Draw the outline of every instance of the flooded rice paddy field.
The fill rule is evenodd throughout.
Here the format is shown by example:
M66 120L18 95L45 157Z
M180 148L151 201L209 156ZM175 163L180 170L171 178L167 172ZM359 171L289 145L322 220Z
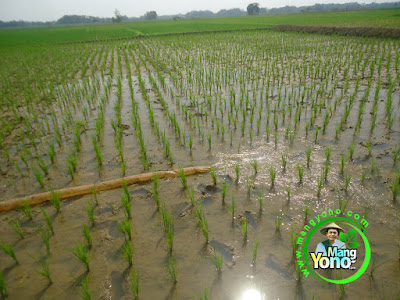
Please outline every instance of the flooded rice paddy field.
M3 248L14 249L18 264L3 251L0 256L1 273L10 299L29 298L60 299L81 298L90 293L93 299L128 299L134 296L132 274L138 274L139 297L143 299L194 299L206 293L213 299L244 299L253 292L266 299L397 298L400 292L399 231L399 171L400 103L399 40L346 37L260 31L144 38L122 41L25 48L1 53L1 92L1 201L60 188L89 184L135 174L194 166L211 166L216 173L186 177L187 189L180 178L167 179L105 192L79 197L62 201L58 213L56 201L31 208L32 220L21 210L0 214L0 235ZM337 208L358 213L367 219L373 259L366 273L356 281L342 287L321 283L311 276L301 278L296 270L291 239L310 220L324 211ZM89 270L73 253L79 249L88 254ZM310 245L311 252L318 242L316 238ZM258 243L258 252L254 259L254 247ZM50 275L44 276L47 265Z

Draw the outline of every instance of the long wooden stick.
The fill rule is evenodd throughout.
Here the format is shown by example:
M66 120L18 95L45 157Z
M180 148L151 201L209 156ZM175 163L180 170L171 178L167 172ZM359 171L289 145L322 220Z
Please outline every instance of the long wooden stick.
M92 193L94 190L99 191L103 191L117 188L122 186L124 180L127 185L152 181L155 175L157 175L159 179L169 177L171 178L179 176L179 170L171 170L169 171L159 171L134 175L122 178L106 181L96 184L92 184L79 186L60 189L55 191L55 192L59 193L60 199L64 199L76 196L80 196ZM16 209L28 203L30 205L35 205L52 199L52 193L50 192L41 193L24 197L0 202L0 211L7 211ZM183 168L184 173L186 176L209 172L211 167L201 166L199 167L193 167Z

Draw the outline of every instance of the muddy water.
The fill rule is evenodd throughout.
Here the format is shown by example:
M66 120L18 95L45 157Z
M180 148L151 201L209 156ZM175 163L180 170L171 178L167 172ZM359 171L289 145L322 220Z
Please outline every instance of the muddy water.
M363 125L355 136L352 128L357 118L357 106L365 87L360 88L346 128L335 140L335 128L344 113L345 101L354 90L354 81L334 114L324 135L321 131L316 142L314 138L315 127L306 136L305 121L311 114L310 107L304 106L299 128L293 141L285 137L285 128L291 121L287 114L286 125L277 129L277 144L274 144L273 111L270 122L271 132L267 138L265 128L266 111L262 110L262 124L259 134L253 123L253 141L249 140L250 120L246 121L244 138L240 132L242 117L239 111L238 129L233 132L231 145L228 130L223 139L212 124L210 116L199 121L207 136L202 140L194 126L189 124L176 103L178 97L186 106L191 104L184 92L166 74L169 87L176 93L173 100L165 90L163 95L168 104L170 112L175 112L179 123L194 139L192 151L178 139L142 65L142 74L156 120L170 142L174 158L173 166L165 157L164 148L150 124L148 107L139 87L137 72L131 63L133 84L144 137L152 162L151 169L163 170L194 165L212 165L218 172L218 182L215 188L210 175L188 177L188 186L194 188L196 201L201 202L209 227L210 243L206 243L189 200L188 192L183 189L179 179L160 180L159 195L169 209L173 209L175 220L174 250L177 258L178 281L175 285L169 277L166 267L169 255L161 217L153 200L151 183L129 187L132 196L133 252L133 268L123 259L121 248L125 239L116 226L125 219L120 200L121 190L99 193L99 204L95 206L95 225L90 227L93 243L90 253L90 272L86 275L85 268L70 252L77 241L83 241L82 226L89 222L86 212L88 201L94 201L91 195L62 202L61 215L49 204L43 205L53 219L55 235L50 238L51 255L47 254L39 232L40 228L46 229L41 211L38 207L33 208L33 221L28 221L21 212L2 213L0 217L0 240L14 246L20 265L15 265L12 259L1 253L0 262L10 299L31 298L69 299L80 297L81 289L77 281L87 276L93 299L129 299L132 295L129 286L131 269L140 271L140 298L145 299L194 299L207 287L211 299L250 299L243 296L252 291L257 290L265 299L321 298L336 299L342 296L338 286L324 284L310 277L297 281L290 240L291 227L298 232L304 225L304 210L307 203L311 209L309 220L324 211L339 207L338 194L348 202L347 209L362 215L368 207L368 232L375 261L381 263L372 276L365 274L356 281L344 287L349 298L368 299L395 298L399 292L400 268L397 245L400 240L399 204L391 199L390 184L395 172L392 160L392 150L399 144L399 123L397 118L392 130L388 132L384 119L384 103L379 104L377 125L371 137L369 133L370 115L374 94L373 88L366 103ZM122 175L111 122L115 117L116 86L114 77L110 100L106 103L102 146L104 162L101 176L97 175L96 160L91 142L97 109L92 110L86 130L81 133L82 145L75 179L71 180L66 171L65 162L70 147L72 133L68 130L63 148L58 149L57 162L51 169L47 181L50 185L63 187L95 182L118 177ZM132 111L127 78L122 78L122 103L123 144L127 165L127 175L144 172L139 158L140 150L137 137L130 118ZM37 182L31 177L21 179L13 174L4 177L4 199L41 191ZM353 161L346 161L345 171L352 176L348 190L344 191L344 179L339 169L341 153L353 142L357 143ZM34 259L45 258L49 263L54 283L50 285L35 272L39 267ZM318 198L317 187L325 162L325 146L332 147L329 174ZM362 183L361 176L364 169L370 169L372 160L365 145L367 140L371 141L371 152L380 171L374 170ZM222 273L218 274L212 262L212 246L223 255ZM7 223L13 219L18 219L26 236L22 241ZM242 237L241 222L245 216L250 221L247 238ZM277 100L278 87L270 87L271 109ZM260 242L256 263L252 265L253 247L256 241ZM226 179L229 184L225 205L222 201L222 187ZM275 184L272 188L269 170L272 165L277 170ZM297 164L305 167L303 182L299 183ZM394 111L399 112L398 90L393 93ZM306 147L312 148L310 168L306 167ZM275 218L283 214L283 221L279 232L275 227ZM214 115L209 112L231 130L226 116ZM311 239L310 251L314 250L320 238ZM232 220L231 205L232 194L235 200L235 214ZM287 168L283 169L281 159L283 153L287 158ZM321 127L324 113L320 113L316 125ZM236 181L235 164L240 167L240 177ZM206 140L209 130L212 140L211 150ZM255 159L258 163L257 175L251 165ZM263 206L261 211L258 200L262 190ZM229 97L229 88L222 91L222 97ZM246 176L253 183L248 193ZM380 98L385 99L387 90L382 88ZM254 97L258 106L262 100L257 93ZM339 96L342 92L338 87L333 94ZM287 186L291 191L290 202L287 196ZM295 87L295 93L300 94L301 88ZM184 87L190 89L190 85L186 81ZM81 117L79 105L76 114Z

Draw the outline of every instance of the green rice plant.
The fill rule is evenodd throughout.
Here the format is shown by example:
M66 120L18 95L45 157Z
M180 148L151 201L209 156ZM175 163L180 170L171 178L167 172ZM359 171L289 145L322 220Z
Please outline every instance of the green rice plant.
M121 203L124 213L125 217L128 217L126 218L131 219L131 201L129 201L129 199L124 192L122 195L121 193Z
M44 178L41 172L41 171L36 168L33 168L33 172L36 179L39 183L42 188L44 188L45 184L44 183Z
M299 164L298 163L297 168L299 179L299 184L302 184L303 183L304 167Z
M181 179L182 185L184 189L188 189L188 187L186 177L183 169L180 169L179 171L179 175Z
M210 174L212 178L214 186L217 184L217 175L214 168L211 168L210 170Z
M46 247L47 253L50 254L50 234L48 230L40 230L40 233L43 241Z
M47 175L48 175L49 166L46 164L42 158L39 158L38 160L38 164L40 168L46 176Z
M317 193L317 197L319 198L321 194L321 191L323 186L324 180L323 176L322 176L318 179L317 184L318 184Z
M57 213L59 213L61 212L60 199L60 192L57 190L51 189L52 199L50 199L51 202L56 209Z
M299 238L299 234L298 233L294 231L293 227L291 226L290 234L290 238L292 250L292 255L295 256L298 249L299 245L297 242L298 238Z
M89 200L88 203L86 210L88 217L88 218L91 223L93 227L95 223L95 218L93 205L91 200Z
M169 259L169 265L165 264L165 268L166 267L171 278L174 282L177 282L177 273L176 256L176 252L175 255L170 254Z
M285 189L287 193L288 201L290 201L291 195L291 190L290 186L286 186Z
M153 197L158 209L160 208L160 203L158 187L159 187L159 180L157 174L153 176L153 184L152 188L153 192Z
M222 202L224 205L226 196L229 186L229 185L226 179L225 179L224 183L222 187Z
M384 264L386 262L380 262L380 259L375 257L376 256L372 256L372 261L371 263L369 275L372 277L374 274L377 268Z
M98 200L97 191L95 187L94 189L93 187L92 192L96 205L98 205Z
M127 184L125 180L123 180L122 183L123 191L125 196L128 200L130 203L131 199L131 195L128 188Z
M353 160L353 156L355 151L356 144L354 143L352 143L349 147L348 152L349 150L349 160Z
M276 232L280 232L280 230L283 220L283 213L281 213L275 217L275 222Z
M200 225L204 238L205 236L206 242L208 242L209 238L209 234L208 223L206 219L204 214L203 214L201 219L200 220Z
M14 247L5 243L0 243L0 248L3 252L11 257L17 263L15 264L19 264L18 260L17 259L15 254Z
M344 284L339 284L339 288L341 292L342 296L345 296L346 295L345 286ZM337 274L335 275L336 279L337 280L341 280L343 279L342 274L340 269L339 274Z
M191 189L188 190L188 191L190 202L192 206L193 208L195 204L195 202L194 198L195 198L194 188L192 185Z
M128 263L130 267L133 263L133 253L131 243L129 241L125 240L124 243L121 248L124 260L125 259Z
M49 264L47 260L45 259L41 259L43 260L34 260L39 264L40 268L35 271L45 279L48 280L49 284L52 284L52 279L49 268Z
M10 222L9 223L9 224L15 231L20 237L22 239L24 239L24 234L22 229L18 221L19 220L14 220Z
M347 192L349 185L351 181L351 176L348 172L345 176L345 191Z
M263 191L261 188L258 192L258 196L259 210L261 214L263 207Z
M340 173L342 174L344 173L345 161L344 156L344 152L341 153L341 159L339 167L340 165Z
M100 176L101 170L101 168L103 161L102 153L99 145L99 141L96 135L92 135L92 141L97 161L97 169Z
M399 178L397 175L393 181L392 186L393 201L395 201L397 197L399 190Z
M169 225L166 231L166 236L169 249L170 253L172 253L173 246L174 242L174 216L173 211L172 211L169 218Z
M126 240L131 240L132 238L132 228L130 220L126 217L125 217L123 222L116 225L122 234L124 234L125 241Z
M17 170L20 175L21 178L25 177L24 176L24 174L23 174L21 169L17 162L14 162L14 166L15 166Z
M328 177L329 171L329 165L326 161L325 166L325 167L323 171L323 176L326 183Z
M282 161L282 166L284 171L286 170L287 162L287 156L284 154L281 155Z
M131 275L130 289L131 289L133 295L133 299L138 300L139 298L139 271L138 269L136 273L134 270L132 270Z
M25 201L23 205L20 206L20 209L23 213L28 219L32 220L33 216L32 218L32 212L28 201Z
M232 203L231 208L232 216L232 220L234 219L235 213L235 204L234 195L232 192Z
M52 221L46 210L43 208L41 208L41 210L43 214L45 221L45 222L52 233L54 236L54 230L53 226Z
M86 224L84 224L83 227L83 233L86 245L89 249L92 247L92 239L91 234L89 228L90 227Z
M211 260L215 266L219 274L220 272L221 274L223 263L223 258L222 254L216 251L215 245L213 245L213 257L212 255Z
M258 252L259 244L260 244L258 240L257 240L253 248L253 253L252 264L254 265L256 262Z
M326 145L325 150L326 162L328 163L330 162L331 152L331 147L327 147Z
M74 178L74 176L77 164L77 156L76 152L73 151L69 153L67 159L67 168L68 172L71 177L72 181Z
M241 231L244 238L245 239L247 239L248 229L248 227L249 223L247 218L245 216L242 221L242 224Z
M258 171L258 163L256 159L252 159L251 164L252 168L253 166L254 172L256 175Z
M86 266L87 272L89 272L90 271L89 266L89 254L87 248L83 245L82 245L80 241L79 241L75 243L75 246L71 251L75 257L79 260Z
M308 219L308 217L310 214L310 207L308 201L304 206L304 218L306 223Z
M315 140L315 144L317 142L319 130L319 127L315 127L315 136L314 134Z
M209 300L209 296L207 288L206 287L203 294L202 292L198 298L200 299L198 300Z
M397 149L393 151L393 165L394 169L396 167L396 163L398 159L400 151L400 148L397 148Z
M271 182L271 188L273 188L275 184L276 173L276 169L272 164L269 169L270 176Z
M80 281L79 285L80 284L82 290L81 291L81 297L86 300L91 300L91 296L87 279L87 277L85 277Z
M235 165L236 182L240 181L239 180L239 178L240 172L239 165L237 162Z
M344 200L339 194L338 196L338 200L339 208L343 213L347 207L348 204L350 199Z
M1 271L0 272L0 295L5 299L7 299L7 291L3 275Z
M212 133L208 132L208 139L209 151L211 151L211 147L212 143L211 134Z
M247 193L249 194L251 189L253 186L253 180L246 175L246 181Z

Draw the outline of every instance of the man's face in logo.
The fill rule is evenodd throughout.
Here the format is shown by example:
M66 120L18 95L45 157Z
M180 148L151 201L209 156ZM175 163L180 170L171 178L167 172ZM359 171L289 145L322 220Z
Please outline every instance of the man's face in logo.
M328 238L331 244L333 244L338 236L338 232L337 229L328 229L326 235Z

